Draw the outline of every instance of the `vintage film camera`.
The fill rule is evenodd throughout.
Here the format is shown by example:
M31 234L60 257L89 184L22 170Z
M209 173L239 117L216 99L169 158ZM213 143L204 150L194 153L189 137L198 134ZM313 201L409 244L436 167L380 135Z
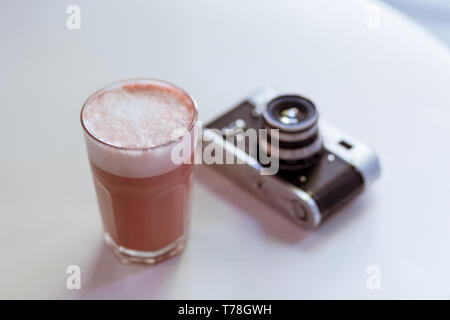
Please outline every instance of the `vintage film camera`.
M244 165L234 164L219 164L214 167L272 207L291 218L297 224L308 229L316 228L333 212L351 199L377 179L380 174L379 160L372 150L363 143L318 119L318 113L314 104L309 100L297 94L287 94L273 90L258 90L237 106L205 126L203 131L204 147L209 143L213 143L224 149L224 152L240 159ZM275 142L278 146L278 155L279 171L274 175L262 175L261 171L266 167L253 156L249 157L249 145L239 146L236 140L230 140L228 134L238 135L248 129L268 129L267 142L258 137L258 148L266 148Z

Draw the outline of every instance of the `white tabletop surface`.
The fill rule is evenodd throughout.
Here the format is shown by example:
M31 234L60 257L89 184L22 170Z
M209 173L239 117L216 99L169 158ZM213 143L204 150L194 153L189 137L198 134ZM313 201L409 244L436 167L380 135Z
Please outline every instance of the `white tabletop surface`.
M450 298L450 143L450 56L446 48L414 22L380 3L365 1L212 1L206 0L184 1L0 1L0 135L2 143L0 162L0 298L337 298ZM130 77L153 77L168 80L184 88L197 99L202 120L212 120L256 88L263 86L300 92L314 100L323 118L371 145L379 154L383 170L381 179L369 190L314 232L303 231L210 169L197 166L193 200L193 216L189 244L182 255L154 267L120 264L102 241L102 229L79 121L79 110L88 95L107 83ZM81 269L81 290L66 289L66 267L77 264ZM68 30L66 9L70 3L81 7L81 30ZM368 265L379 266L381 288L373 291L366 286Z

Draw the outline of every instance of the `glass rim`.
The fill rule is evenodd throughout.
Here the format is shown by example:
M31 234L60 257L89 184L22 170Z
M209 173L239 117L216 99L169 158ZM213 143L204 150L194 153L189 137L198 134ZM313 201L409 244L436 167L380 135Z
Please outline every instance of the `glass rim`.
M153 78L140 77L142 78L130 78L117 81L108 84L100 88L90 95L88 97L83 104L81 109L80 116L80 121L84 132L92 139L96 142L111 148L123 151L149 151L169 146L175 144L179 142L185 137L187 133L191 131L195 124L197 120L198 116L198 109L197 104L193 97L189 94L183 89L176 85L167 81L162 80ZM171 87L179 91L183 94L192 102L194 109L194 113L193 118L191 122L182 135L178 138L174 140L170 140L166 143L150 147L139 148L125 147L117 146L106 142L94 136L85 126L83 116L83 112L85 108L89 101L100 94L120 85L134 82L138 83L141 82L150 82L156 84L160 84Z

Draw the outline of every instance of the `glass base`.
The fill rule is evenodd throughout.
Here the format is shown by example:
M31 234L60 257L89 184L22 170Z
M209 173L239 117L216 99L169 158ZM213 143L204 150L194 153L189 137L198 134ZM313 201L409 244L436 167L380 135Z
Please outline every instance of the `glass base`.
M104 237L105 241L112 249L114 253L119 259L123 263L136 263L149 264L151 265L156 264L172 257L182 252L185 246L187 236L185 235L179 238L174 242L166 247L159 250L153 251L141 251L129 249L123 247L116 244L116 243L109 234L105 231Z

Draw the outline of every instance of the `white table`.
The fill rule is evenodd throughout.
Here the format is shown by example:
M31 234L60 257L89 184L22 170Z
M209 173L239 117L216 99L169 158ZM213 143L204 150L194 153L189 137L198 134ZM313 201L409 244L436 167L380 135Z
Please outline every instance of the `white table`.
M0 136L2 140L0 188L0 298L404 298L450 298L450 197L449 192L450 166L450 55L442 44L409 19L381 3L365 1L221 1L197 0L188 6L184 1L71 1L81 7L81 30L67 30L67 1L2 1L0 6L0 87L1 99ZM373 146L381 158L383 173L377 184L314 232L302 231L210 169L197 167L193 205L193 216L190 241L183 255L154 267L121 265L102 242L102 229L79 121L79 112L84 99L95 90L112 81L138 76L148 76L169 80L184 88L196 98L203 121L212 120L256 88L263 86L295 91L314 99L323 118ZM67 290L66 285L66 267L80 265L82 290ZM366 286L368 265L377 265L381 272L381 289L372 291Z

